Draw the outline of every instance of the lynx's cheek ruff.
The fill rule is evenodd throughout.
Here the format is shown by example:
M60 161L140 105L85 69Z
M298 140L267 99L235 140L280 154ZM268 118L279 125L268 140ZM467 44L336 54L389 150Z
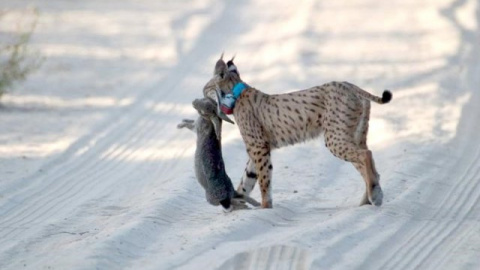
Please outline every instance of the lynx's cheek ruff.
M236 84L233 88L231 93L225 95L220 98L220 108L224 113L228 115L233 114L233 111L235 104L236 101L243 91L247 88L246 84L240 82Z

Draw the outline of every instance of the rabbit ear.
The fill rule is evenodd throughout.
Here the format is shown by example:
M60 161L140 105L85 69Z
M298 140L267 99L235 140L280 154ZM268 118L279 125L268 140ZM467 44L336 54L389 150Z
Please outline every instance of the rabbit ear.
M217 107L216 112L217 116L223 120L228 122L232 124L234 124L234 122L226 115L221 110L220 105L222 98L221 100L222 93L221 95L221 91L217 86L216 90L214 90L212 89L205 93L205 97L207 97L214 101L216 103Z
M212 116L211 118L210 116L210 121L211 121L214 127L215 133L218 140L221 141L221 124L220 119L216 116Z
M220 103L222 99L221 98L221 91L219 87L217 87L216 90L216 94L214 99L217 104L217 116L221 118L223 120L228 122L232 124L234 124L234 122L226 115L223 112L220 107L221 106Z

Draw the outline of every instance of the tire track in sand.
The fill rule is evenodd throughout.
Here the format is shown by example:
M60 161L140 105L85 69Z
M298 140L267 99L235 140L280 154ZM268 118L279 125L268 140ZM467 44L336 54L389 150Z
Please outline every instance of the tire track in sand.
M446 262L446 257L450 256L454 247L446 247L444 243L453 241L459 245L468 240L468 236L472 234L471 221L475 222L479 214L476 208L480 200L480 184L478 177L480 170L480 147L470 142L476 141L476 134L478 134L478 124L468 115L478 115L479 111L475 104L479 103L479 97L477 91L472 91L472 95L468 104L463 109L461 121L457 127L457 137L453 143L460 143L461 147L453 145L452 148L457 150L457 156L461 157L448 170L446 175L438 174L438 178L443 178L447 186L450 181L455 181L453 188L446 194L433 193L431 205L437 207L437 211L425 221L423 225L415 231L408 234L409 238L405 240L405 233L396 235L398 240L405 243L391 253L381 268L396 268L400 269L427 268L436 269L442 265L435 262ZM480 66L474 63L480 58L480 46L475 43L475 32L464 29L455 17L456 11L466 2L462 1L456 1L441 13L459 30L463 41L468 41L461 48L457 57L464 57L473 63L461 82L466 89L475 89L479 82L478 74ZM476 13L476 21L480 22L479 12ZM459 177L457 172L464 172ZM468 49L467 53L463 52Z
M156 84L139 94L136 102L129 106L117 121L113 121L117 116L112 116L112 124L102 128L103 133L83 138L84 145L92 145L85 151L76 157L74 149L70 149L68 158L58 159L48 166L54 167L56 162L63 165L56 170L48 171L40 180L49 180L50 184L39 190L27 190L22 193L22 204L12 207L5 212L0 227L0 242L16 242L18 237L25 238L37 231L41 230L42 226L26 227L35 224L41 224L51 218L59 217L59 213L66 213L87 198L93 196L109 186L116 185L115 180L119 176L134 172L137 166L126 166L129 168L123 168L123 163L128 163L135 151L129 152L119 147L126 144L131 147L136 145L135 138L145 141L155 138L165 138L165 144L160 147L159 151L171 141L178 136L176 128L169 122L165 124L151 116L153 124L145 126L138 124L148 117L155 104L153 101L150 106L145 106L150 100L170 100L174 102L181 94L176 91L156 91ZM176 86L192 68L191 62L182 61L165 76L165 83L159 83L167 86L169 90ZM213 33L214 38L220 38L211 28L221 27L215 20L227 20L224 11L210 23L207 33ZM195 55L210 55L202 48L197 46L183 58L188 59ZM196 44L207 44L206 40L212 40L211 35L201 35ZM171 117L176 112L173 106L166 114ZM216 55L217 49L210 47L209 51ZM97 157L100 153L105 153L100 161ZM83 145L75 145L75 149L81 149ZM205 57L200 63L208 62ZM235 16L227 16L231 19ZM165 167L163 171L168 171Z

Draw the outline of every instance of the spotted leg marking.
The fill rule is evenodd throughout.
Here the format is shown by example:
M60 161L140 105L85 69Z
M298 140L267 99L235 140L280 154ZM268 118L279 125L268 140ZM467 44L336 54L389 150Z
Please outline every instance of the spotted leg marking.
M250 158L247 162L246 167L242 176L241 182L237 188L237 192L241 194L249 195L255 186L257 179L257 175L255 167L255 164Z
M272 172L273 168L271 163L270 150L268 147L262 146L264 147L255 147L247 149L249 155L255 166L255 170L256 170L260 188L262 200L261 205L262 208L273 208L273 203L271 193L271 184Z

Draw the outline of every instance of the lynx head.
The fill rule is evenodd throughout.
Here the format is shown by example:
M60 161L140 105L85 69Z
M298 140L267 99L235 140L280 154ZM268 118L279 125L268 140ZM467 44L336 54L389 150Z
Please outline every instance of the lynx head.
M213 77L213 82L219 90L221 90L223 94L227 94L231 93L233 88L236 83L241 82L240 74L236 66L233 61L235 56L230 60L225 63L223 59L223 52L220 59L216 62Z
M203 92L205 97L208 97L215 101L217 105L217 112L219 117L224 120L233 124L233 123L220 109L220 103L221 97L232 92L232 88L236 83L241 81L238 70L233 61L235 57L234 57L226 63L223 59L223 52L220 58L216 63L214 70L212 79L204 86Z

